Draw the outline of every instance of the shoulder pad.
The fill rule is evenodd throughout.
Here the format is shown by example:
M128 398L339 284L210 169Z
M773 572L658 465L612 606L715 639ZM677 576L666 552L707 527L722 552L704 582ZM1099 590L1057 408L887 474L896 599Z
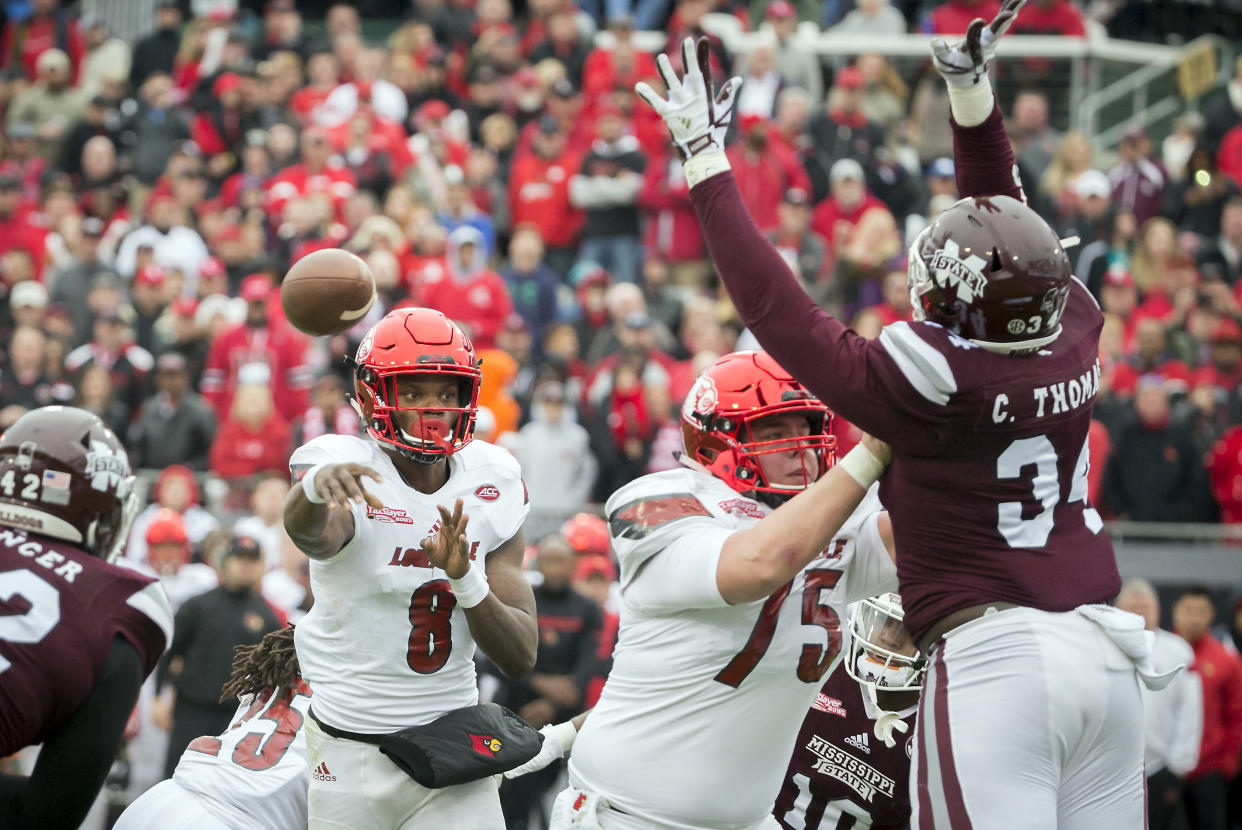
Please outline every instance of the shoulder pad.
M958 384L944 350L955 345L960 348L979 348L963 338L960 345L951 342L954 335L941 327L930 323L908 323L903 321L891 324L883 328L878 341L881 347L895 363L909 384L926 399L943 407L958 390Z
M295 481L300 479L307 469L320 463L369 463L374 459L375 445L369 441L353 436L325 434L310 441L295 450L291 455L289 465Z

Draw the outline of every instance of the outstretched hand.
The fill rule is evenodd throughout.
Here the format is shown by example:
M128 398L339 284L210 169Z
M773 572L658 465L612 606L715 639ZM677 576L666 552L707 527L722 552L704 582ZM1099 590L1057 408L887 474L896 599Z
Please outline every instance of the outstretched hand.
M354 463L341 463L324 466L314 478L314 487L323 499L329 510L339 508L349 511L354 503L365 503L378 510L383 509L384 505L376 496L363 487L362 478L369 478L381 484L383 480L378 472L367 466Z
M950 46L943 38L932 38L931 43L933 61L938 71L951 86L969 86L977 83L985 75L995 55L999 39L1009 29L1026 0L1004 0L999 12L991 22L985 24L982 18L977 18L969 25L964 39Z
M462 512L463 504L462 499L457 499L451 514L445 506L437 506L441 516L440 526L437 533L424 539L421 546L433 566L444 570L450 579L460 579L465 576L470 567L469 546L465 533L469 517Z
M636 83L635 90L664 120L683 162L699 154L724 150L725 137L732 117L736 94L742 82L739 76L732 77L719 91L714 91L711 83L709 43L707 39L687 37L682 44L683 77L679 79L666 54L656 56L657 69L666 87L668 98L661 96L645 82Z

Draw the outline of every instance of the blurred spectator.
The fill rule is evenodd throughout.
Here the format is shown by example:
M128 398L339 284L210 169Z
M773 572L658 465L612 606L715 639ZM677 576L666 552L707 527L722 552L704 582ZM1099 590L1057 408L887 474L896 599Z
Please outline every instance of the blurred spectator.
M496 700L537 728L567 719L581 711L583 692L592 675L602 627L602 611L594 602L573 590L571 583L576 564L574 554L563 537L553 534L539 541L536 566L543 578L534 588L540 640L537 662L531 674L525 679L503 681ZM555 782L563 764L557 762L537 772L503 782L501 796L508 828L525 828L532 808Z
M162 0L157 7L155 17L156 29L138 41L134 48L129 82L134 89L140 89L148 78L156 73L171 74L175 57L180 47L181 39L178 30L182 21L181 4L172 0Z
M11 126L20 123L29 125L36 130L36 148L39 155L48 160L58 159L61 140L70 127L81 117L86 107L87 97L81 89L72 85L72 69L69 58L62 50L53 48L45 51L38 58L38 80L16 98L6 112L7 123Z
M136 344L149 351L154 350L154 326L169 305L169 277L163 268L157 265L146 265L136 270L131 290L131 297L134 311L133 330Z
M126 434L130 413L129 408L117 400L111 374L108 369L95 362L83 370L76 381L77 393L71 404L94 414L117 435L122 436Z
M832 270L833 290L840 302L853 303L868 299L862 296L862 284L877 267L898 253L900 242L893 217L886 206L867 190L863 168L856 160L845 158L835 163L830 172L831 191L829 196L816 206L811 219L811 227L825 239L828 252L828 267Z
M1175 119L1173 131L1161 144L1161 160L1171 180L1175 182L1185 180L1188 174L1187 165L1193 150L1201 144L1204 127L1204 118L1199 112L1188 112Z
M291 200L321 194L327 197L334 209L339 210L347 198L357 190L357 182L354 174L333 159L330 138L326 130L318 127L313 127L304 131L300 138L300 162L286 167L268 181L265 207L270 216L279 217Z
M884 56L872 52L858 56L857 67L863 78L865 90L862 105L862 110L868 122L888 136L908 114L909 90L898 71Z
M56 161L57 167L72 176L81 177L79 181L81 187L85 188L112 184L117 178L117 156L109 122L111 100L97 94L89 99L82 117L69 126L61 142L60 153ZM103 158L102 164L96 160Z
M177 612L174 621L174 637L157 671L157 691L163 690L155 714L156 725L171 729L164 777L170 777L183 751L196 737L219 734L226 728L236 708L234 701L219 703L219 691L230 675L235 646L257 644L266 634L279 629L283 624L258 591L265 567L258 543L249 537L239 536L232 540L219 565L219 586L187 600Z
M1151 830L1171 830L1184 826L1185 821L1182 794L1184 778L1197 764L1203 728L1203 711L1202 687L1192 672L1186 670L1179 673L1166 688L1157 693L1143 687L1145 718L1145 761L1148 825ZM1195 655L1182 638L1159 628L1160 608L1158 596L1153 586L1142 578L1130 578L1124 582L1116 602L1117 607L1143 617L1148 631L1153 632L1152 664L1156 672L1167 671L1179 665L1191 666Z
M479 231L482 236L485 256L489 257L496 253L496 230L494 221L492 216L478 208L472 199L470 187L461 169L455 165L450 165L445 170L445 211L436 216L437 222L450 232L463 225L470 225Z
M673 347L671 334L666 330L655 331L642 290L636 285L628 283L619 283L608 287L603 297L606 317L589 325L583 333L590 338L585 355L587 363L593 366L597 372L603 368L604 359L613 355L619 350L628 346L639 346L645 350L659 346L661 364L669 364L672 360L663 352ZM610 321L608 325L599 324L605 320Z
M119 311L104 311L96 317L93 326L93 339L69 353L65 359L65 367L68 372L79 375L92 366L99 366L110 372L117 399L124 406L127 418L140 406L146 394L148 375L155 361L150 353L134 343L125 319Z
M273 473L262 478L256 483L250 497L250 513L239 518L233 527L236 534L253 538L259 545L264 554L266 570L271 570L280 566L283 558L282 548L284 535L283 514L285 499L290 489L289 478L287 474Z
M265 275L253 274L242 281L240 295L247 305L245 321L221 333L212 341L200 389L219 417L231 411L233 394L240 382L240 374L246 367L257 365L266 368L273 395L286 424L306 411L311 374L305 362L305 342L302 336L283 325L269 323L268 304L274 287Z
M40 200L44 173L48 171L49 159L36 154L37 131L32 124L24 122L10 122L5 131L5 136L8 144L4 159L0 164L0 175L10 176L17 180L21 195L29 202L36 202Z
M21 187L19 179L14 174L0 174L0 255L16 250L24 251L30 256L36 276L41 272L46 230L39 227L33 222L29 212L22 209L21 202ZM0 274L6 283L11 284L17 281L11 274Z
M592 499L602 501L622 483L643 474L649 455L650 445L663 418L650 404L647 387L668 385L668 372L652 354L650 331L651 323L645 312L633 312L626 317L622 330L635 343L623 346L621 351L600 362L598 371L588 390L588 401L593 410L591 420L592 444L600 469Z
M86 51L78 73L79 83L88 94L97 95L110 83L121 82L130 77L132 62L131 48L127 42L111 31L107 19L97 12L84 13L80 21L80 27L85 43Z
M1055 212L1056 222L1064 223L1073 215L1077 207L1076 183L1079 177L1092 171L1093 151L1089 140L1084 134L1076 130L1070 130L1062 138L1054 156L1039 179L1039 192Z
M1066 37L1085 37L1086 33L1081 9L1069 0L1034 0L1020 11L1013 25L1014 34L1051 35Z
M1159 161L1152 156L1150 140L1145 129L1136 123L1127 129L1118 147L1120 161L1108 174L1112 185L1114 203L1121 209L1133 214L1140 225L1159 214L1167 181L1167 175Z
M862 169L875 168L875 151L884 144L884 137L875 126L869 123L862 109L865 80L857 67L844 67L837 72L827 100L827 107L812 115L808 128L813 148L812 154L807 160L807 168L811 177L813 195L818 199L824 198L829 188L829 172L837 161L849 158L859 163Z
M23 70L27 78L33 80L40 74L38 60L49 51L60 51L70 65L69 80L75 79L84 53L84 43L80 28L67 11L60 8L60 0L34 0L26 8L29 16L23 19L18 6L7 10L9 18L0 32L0 66Z
M581 214L570 204L569 183L579 166L579 156L566 148L566 137L556 119L546 116L538 121L538 129L532 141L531 152L514 159L509 185L510 212L514 227L528 222L538 228L546 246L545 261L558 275L565 276L575 260L578 235L581 224Z
M1117 366L1113 378L1113 390L1119 394L1132 395L1142 378L1159 379L1169 394L1185 394L1191 385L1192 373L1187 365L1176 358L1169 346L1165 327L1160 320L1137 314L1131 314L1136 321L1133 327L1134 339L1133 348L1128 348L1129 356L1126 362ZM1126 279L1126 275L1121 271L1106 284L1120 292L1134 288ZM1113 307L1115 301L1110 291L1108 311L1115 313L1123 313L1123 307Z
M941 35L960 35L965 33L971 21L978 17L990 21L1000 10L1000 0L948 0L936 6L920 25L920 31Z
M38 328L23 326L14 330L6 347L7 363L0 374L0 429L6 428L29 410L54 403L53 385L47 375L44 360L46 337Z
M133 172L141 183L151 186L162 173L177 146L191 138L190 119L184 109L177 107L171 77L163 72L156 72L149 75L139 89L138 105L120 127L119 134L124 151L132 163Z
M769 141L774 126L766 119L757 115L747 115L740 118L738 139L727 148L726 152L744 203L758 227L766 233L777 227L778 221L778 208L785 192L792 188L810 191L811 183L797 156L786 146Z
M1033 170L1045 170L1058 152L1062 139L1061 134L1049 125L1048 100L1044 93L1034 90L1023 90L1016 95L1012 108L1012 115L1008 125L1009 133L1016 154L1023 167Z
M643 240L643 248L649 255L658 256L668 262L671 280L675 285L698 289L706 286L711 267L705 258L706 254L701 230L689 199L689 190L680 160L674 153L665 152L651 159L646 169L644 185L639 198L639 206L642 211L646 230Z
M539 538L541 532L548 532L590 500L590 495L597 473L596 462L590 451L590 440L587 431L577 422L575 409L562 382L550 381L537 386L531 400L531 420L506 443L520 463L530 496L531 515L528 521L528 531L532 538Z
M890 4L890 0L857 0L855 8L847 13L832 29L833 33L858 34L906 34L908 26L904 16Z
M769 238L786 259L797 263L797 272L808 292L822 305L826 286L820 281L825 275L825 264L827 256L826 244L819 232L811 229L811 217L810 194L804 189L795 187L786 190L778 210L778 225L769 234Z
M1187 175L1183 180L1172 182L1165 192L1163 214L1176 224L1180 232L1196 235L1201 245L1208 245L1220 235L1222 211L1227 201L1239 195L1238 183L1217 171L1214 156L1209 148L1201 146L1193 150L1187 162Z
M147 526L144 535L147 552L147 565L156 572L174 610L178 609L187 599L217 587L218 575L214 568L202 562L191 562L192 552L182 516L171 509L161 509Z
M1173 268L1175 263L1185 258L1177 239L1175 226L1166 218L1158 216L1141 225L1131 261L1131 270L1138 286L1144 292L1160 289L1165 286L1168 274Z
M326 373L316 378L311 387L310 405L305 412L294 424L293 446L299 446L325 434L332 434L358 436L360 432L359 416L349 404L345 382L338 374Z
M209 455L209 466L214 473L225 479L242 479L268 472L281 472L286 467L291 450L291 431L288 423L276 408L269 388L261 382L247 383L245 377L251 370L244 370L242 379L233 396L227 418L221 423Z
M1202 460L1184 424L1172 421L1168 394L1160 378L1144 377L1138 384L1133 405L1136 419L1121 430L1108 466L1104 490L1104 504L1119 518L1141 522L1180 522L1211 521L1213 517Z
M1220 509L1220 519L1225 524L1242 524L1242 426L1233 426L1222 435L1209 453L1207 463L1212 493Z
M576 592L592 600L603 612L601 634L594 667L584 692L583 708L593 707L597 701L612 667L612 657L619 625L618 603L614 600L613 593L617 587L617 572L610 553L578 555L574 573L573 588Z
M797 9L787 0L776 0L765 4L764 22L776 37L775 51L776 64L780 77L789 85L802 88L816 101L821 100L823 95L823 72L818 54L797 40L794 36L798 23ZM900 31L904 32L904 20ZM875 0L870 1L876 6Z
M1204 280L1219 280L1231 286L1235 285L1242 274L1242 198L1234 197L1225 202L1220 213L1220 234L1214 239L1207 239L1199 250L1197 265Z
M1190 827L1208 830L1227 830L1227 781L1237 774L1242 753L1242 662L1236 654L1230 652L1210 632L1215 610L1211 592L1206 587L1194 587L1180 593L1173 607L1173 630L1189 643L1195 655L1192 670L1200 677L1203 694L1203 729L1198 764L1188 776L1186 791L1186 804Z
M209 534L220 526L220 521L200 504L200 492L193 471L179 463L161 470L151 490L150 504L135 518L125 556L133 562L147 563L145 530L162 509L169 509L180 515L185 526L187 536L192 545L201 545Z
M767 121L774 117L777 97L788 81L782 76L777 64L775 35L762 34L741 62L743 85L738 93L735 108L736 115L742 117L753 115Z
M127 278L133 278L136 272L139 249L146 246L151 248L151 262L168 270L177 270L184 274L197 273L202 264L210 255L204 241L197 231L187 225L185 212L172 194L154 195L148 205L148 222L129 233L120 244L114 265L118 273Z
M598 58L592 62L591 55L602 53L600 49L592 51L578 29L574 4L557 2L547 17L543 39L532 48L529 55L530 62L536 65L547 59L555 60L563 66L567 76L572 82L585 88L588 81L586 67L591 62L592 86L611 89L618 81L625 83L625 66L619 66L632 56L634 51L629 43L628 30L622 25L628 18L609 14L609 29L617 39L615 48L607 53L613 60L605 61ZM614 83L604 83L609 79Z
M538 338L558 316L558 276L545 264L543 241L537 229L532 226L523 226L514 230L509 247L509 264L501 272L513 302L513 310L522 317L530 331L537 336L536 355L540 350Z
M627 133L627 123L619 108L610 103L599 108L596 123L598 136L583 159L579 169L569 181L569 203L585 212L580 257L599 263L621 282L637 282L640 258L638 201L646 162L636 138Z
M478 350L493 348L499 329L514 308L504 280L487 266L487 254L482 234L473 226L461 225L449 234L446 256L447 271L422 283L419 300L422 305L439 310L463 327Z
M129 432L128 450L134 467L162 469L174 464L183 464L197 471L205 471L216 428L215 415L205 401L191 389L186 359L182 354L170 351L159 356L155 361L154 382L156 392L143 403Z

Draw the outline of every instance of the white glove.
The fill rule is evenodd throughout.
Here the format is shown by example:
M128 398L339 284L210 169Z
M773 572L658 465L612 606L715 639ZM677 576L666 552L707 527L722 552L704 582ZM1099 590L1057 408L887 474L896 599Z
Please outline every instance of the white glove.
M504 773L504 778L511 779L540 770L564 756L576 737L577 731L570 721L555 725L546 725L539 730L544 739L539 753L525 763Z
M679 80L666 55L661 54L656 57L657 68L667 89L668 98L664 99L645 82L636 83L635 90L664 120L683 162L702 154L723 151L726 133L730 124L737 91L743 80L734 76L713 96L710 79L709 46L706 38L700 38L696 46L694 38L688 37L682 42L683 78Z
M999 39L1011 25L1026 0L1004 0L999 13L988 25L979 17L970 23L964 40L950 46L943 38L934 38L930 41L934 65L937 70L951 87L962 87L974 85L984 78L995 55Z

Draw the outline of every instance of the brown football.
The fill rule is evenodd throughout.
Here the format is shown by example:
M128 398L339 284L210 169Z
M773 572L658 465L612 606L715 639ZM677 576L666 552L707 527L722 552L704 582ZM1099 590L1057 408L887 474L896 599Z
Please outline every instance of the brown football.
M280 286L282 307L287 318L294 327L307 334L315 336L335 335L351 328L370 310L375 298L375 282L371 270L363 260L351 252L340 249L324 249L308 254L291 267Z

